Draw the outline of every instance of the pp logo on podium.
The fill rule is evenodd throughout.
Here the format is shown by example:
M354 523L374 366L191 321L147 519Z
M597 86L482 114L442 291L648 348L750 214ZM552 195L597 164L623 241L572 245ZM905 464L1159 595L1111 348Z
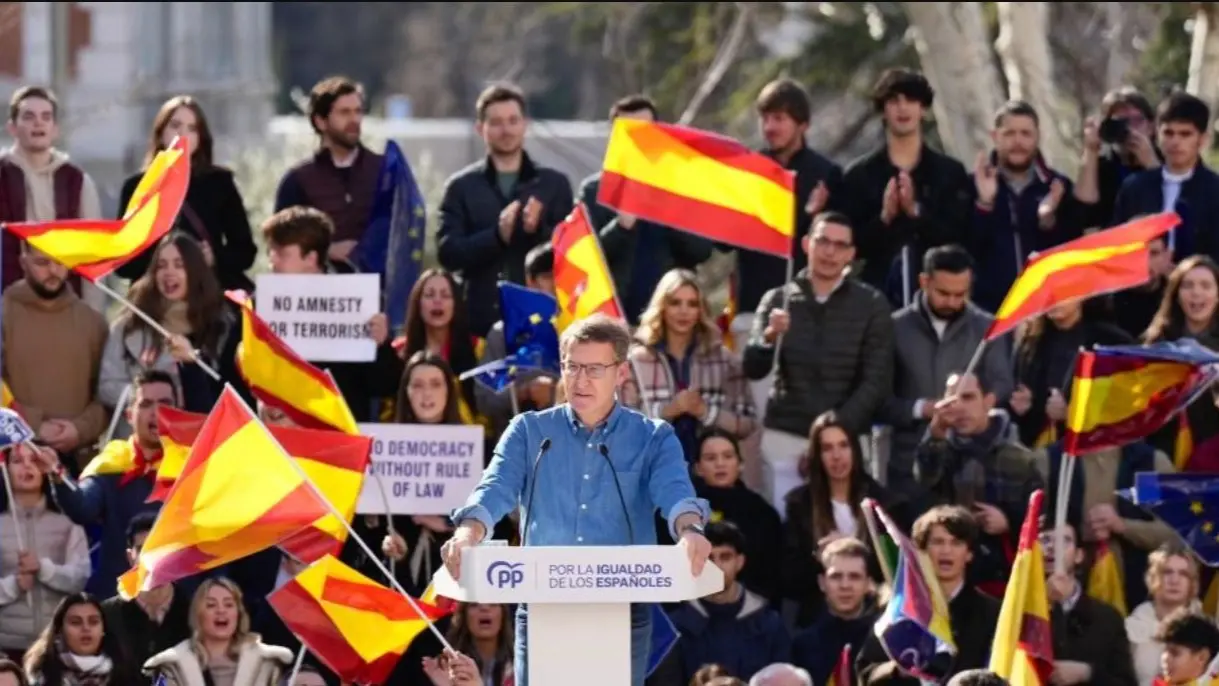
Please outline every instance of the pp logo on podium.
M488 583L498 588L515 588L524 582L524 563L513 563L505 561L495 561L487 567L486 577Z

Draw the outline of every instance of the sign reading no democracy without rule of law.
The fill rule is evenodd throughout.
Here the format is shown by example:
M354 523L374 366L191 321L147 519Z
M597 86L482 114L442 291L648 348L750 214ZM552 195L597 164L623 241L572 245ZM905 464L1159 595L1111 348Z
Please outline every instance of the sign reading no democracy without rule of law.
M386 508L381 489L383 484L391 515L446 515L462 505L481 479L484 461L484 428L476 425L368 424L359 424L361 433L373 438L371 462L356 509L358 514L386 514Z
M369 336L368 321L380 311L380 277L375 274L262 274L257 277L255 306L257 314L301 357L312 362L372 362L376 356L376 344Z

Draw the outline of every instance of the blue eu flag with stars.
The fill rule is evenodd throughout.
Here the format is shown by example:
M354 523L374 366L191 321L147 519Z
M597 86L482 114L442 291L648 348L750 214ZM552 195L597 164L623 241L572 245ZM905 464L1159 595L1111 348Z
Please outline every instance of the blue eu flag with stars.
M461 375L462 380L472 377L482 384L497 392L507 389L522 371L542 372L557 375L559 371L559 351L558 334L555 325L558 309L555 298L546 293L508 282L499 282L502 322L506 353L505 357L475 368Z
M1150 472L1136 473L1133 487L1119 492L1120 496L1157 517L1179 534L1182 539L1207 566L1219 567L1219 475L1199 473L1181 473L1165 474Z
M391 329L397 331L404 327L409 294L422 269L426 232L426 203L409 163L395 141L388 141L378 179L369 225L352 254L352 262L362 273L380 273L385 303L384 307Z

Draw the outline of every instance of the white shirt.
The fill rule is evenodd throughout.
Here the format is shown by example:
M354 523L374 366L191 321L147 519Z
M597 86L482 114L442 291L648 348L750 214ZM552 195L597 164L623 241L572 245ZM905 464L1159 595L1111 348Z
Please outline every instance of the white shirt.
M1192 169L1183 174L1174 174L1165 167L1161 167L1162 177L1163 212L1174 211L1180 196L1183 183L1191 178L1193 173ZM1168 233L1168 248L1171 253L1175 247L1175 228Z
M848 503L831 499L832 512L835 524L835 529L843 535L853 537L857 535L858 524L851 507Z

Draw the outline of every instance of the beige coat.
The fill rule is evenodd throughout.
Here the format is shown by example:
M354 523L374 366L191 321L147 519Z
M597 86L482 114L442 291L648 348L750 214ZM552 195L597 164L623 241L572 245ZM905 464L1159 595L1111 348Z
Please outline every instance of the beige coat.
M283 647L263 645L259 640L251 640L241 648L233 686L277 686L285 667L292 663L294 656L292 652ZM188 639L150 658L144 663L143 670L149 677L164 673L167 686L205 686L204 671Z

